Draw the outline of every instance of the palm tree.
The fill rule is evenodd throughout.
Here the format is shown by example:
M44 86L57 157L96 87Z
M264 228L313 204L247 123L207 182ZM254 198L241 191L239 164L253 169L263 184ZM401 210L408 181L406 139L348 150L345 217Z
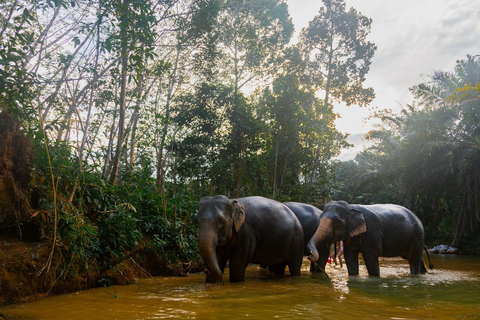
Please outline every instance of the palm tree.
M439 170L444 175L451 173L456 177L459 202L456 212L456 226L453 244L457 243L459 239L466 230L474 231L479 225L480 219L480 103L480 56L472 56L468 55L466 60L458 61L453 73L441 72L435 72L430 83L421 84L412 88L414 94L427 108L431 108L431 118L436 127L435 136L431 136L429 140L424 144L430 151L425 154L428 167L432 169L436 163ZM430 152L434 150L440 152Z

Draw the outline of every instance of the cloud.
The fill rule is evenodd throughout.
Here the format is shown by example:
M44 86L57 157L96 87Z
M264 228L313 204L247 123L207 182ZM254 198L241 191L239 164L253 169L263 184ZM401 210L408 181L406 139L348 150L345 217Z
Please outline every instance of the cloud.
M378 46L364 85L375 89L376 97L371 106L381 109L393 109L399 111L400 107L414 100L408 88L429 80L429 76L436 70L452 71L457 60L466 59L467 54L474 55L480 54L480 1L463 0L449 1L427 0L398 0L394 1L376 0L345 0L347 9L352 7L362 14L373 19L372 29L368 39ZM361 120L369 115L364 108L336 106L335 111L343 115L336 123L340 131L355 134L363 134L371 129L370 124ZM313 18L324 3L317 0L287 0L297 35ZM348 149L341 157L351 154L358 149ZM358 148L363 148L363 144L357 141Z
M389 108L398 109L400 105L412 102L413 98L409 91L412 86L428 80L430 75L437 70L452 71L457 59L465 59L467 54L480 54L480 1L471 2L466 0L452 1L423 0L419 1L412 0L390 1L372 0L368 1L358 0L346 0L347 6L352 6L364 15L373 19L372 30L369 39L375 43L378 48L372 61L371 69L367 77L366 85L371 86L375 89L376 95L373 105L382 108Z
M339 155L337 159L341 161L344 161L353 160L358 153L363 151L369 147L373 145L371 141L365 141L363 133L356 133L358 134L353 134L348 137L348 141L349 143L355 145L351 148L345 149L343 149L341 154Z

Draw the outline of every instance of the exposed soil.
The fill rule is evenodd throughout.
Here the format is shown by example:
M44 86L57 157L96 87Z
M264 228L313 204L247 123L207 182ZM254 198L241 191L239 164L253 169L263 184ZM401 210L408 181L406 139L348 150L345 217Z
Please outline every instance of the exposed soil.
M198 266L191 263L180 263L176 265L167 265L159 258L145 252L141 252L125 260L108 270L103 271L96 265L87 266L70 265L65 269L66 264L60 250L56 250L48 271L46 267L51 250L49 243L45 242L32 242L22 241L0 234L0 305L33 301L49 295L67 293L101 286L134 284L138 279L161 275L181 276L192 270L199 271Z
M41 269L41 260L46 261L45 257L48 257L48 250L47 246L37 243L29 243L2 236L0 239L0 255L1 259L0 266L0 305L23 301L31 301L36 299L43 290L43 285L47 285L45 280L35 274Z
M29 187L31 179L31 167L33 160L33 153L31 141L20 131L20 124L14 120L7 113L3 112L0 115L0 233L5 229L14 226L18 226L24 222L30 223L30 215Z

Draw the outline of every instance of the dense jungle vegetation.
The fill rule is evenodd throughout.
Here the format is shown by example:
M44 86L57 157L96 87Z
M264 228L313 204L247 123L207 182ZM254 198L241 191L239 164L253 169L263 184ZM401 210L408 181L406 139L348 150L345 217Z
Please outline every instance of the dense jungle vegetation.
M480 56L467 56L451 71L435 71L430 81L410 88L417 101L397 114L387 110L376 115L383 124L366 135L375 144L346 163L335 159L348 145L347 136L336 129L332 103L366 106L374 99L374 89L363 86L376 46L368 40L372 20L345 6L343 0L325 0L317 15L301 33L297 43L291 44L293 28L286 3L279 0L8 0L0 3L0 234L44 244L48 249L32 268L44 292L75 279L81 288L110 281L106 272L129 260L152 274L185 272L193 269L198 258L194 218L198 201L206 195L223 194L232 197L259 195L277 199L313 203L321 208L329 199L342 199L354 203L399 203L412 209L425 224L427 242L441 241L461 247L464 252L479 253L480 189Z

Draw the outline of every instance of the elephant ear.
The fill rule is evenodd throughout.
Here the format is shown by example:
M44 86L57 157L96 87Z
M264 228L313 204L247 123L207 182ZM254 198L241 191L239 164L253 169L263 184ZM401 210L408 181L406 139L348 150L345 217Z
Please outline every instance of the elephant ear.
M240 229L242 225L245 220L245 210L244 206L238 203L238 200L234 199L232 203L233 207L233 211L232 216L234 223L235 230L238 232Z
M366 228L366 224L365 220L361 211L351 208L352 217L350 223L349 229L350 231L349 236L352 237L356 236L367 231Z

